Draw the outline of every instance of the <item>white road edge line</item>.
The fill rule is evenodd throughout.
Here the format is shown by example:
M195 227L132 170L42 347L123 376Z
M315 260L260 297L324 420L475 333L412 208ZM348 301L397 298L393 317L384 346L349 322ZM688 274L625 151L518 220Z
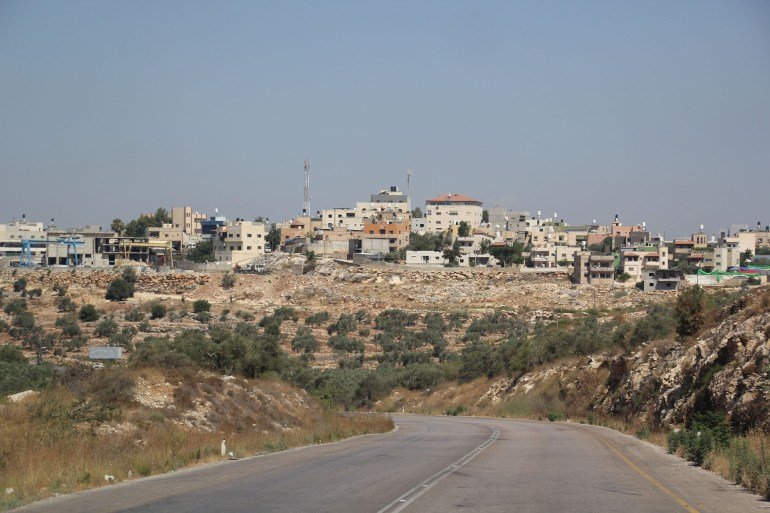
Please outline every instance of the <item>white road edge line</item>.
M423 494L443 479L471 461L482 452L496 441L500 435L500 430L496 427L492 427L492 434L489 439L479 446L474 448L454 463L435 474L414 487L386 506L376 513L397 513L402 511Z

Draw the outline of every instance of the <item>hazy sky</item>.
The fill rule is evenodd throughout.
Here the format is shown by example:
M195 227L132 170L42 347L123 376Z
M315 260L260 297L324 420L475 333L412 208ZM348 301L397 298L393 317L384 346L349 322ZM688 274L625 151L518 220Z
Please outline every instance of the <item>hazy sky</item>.
M190 204L199 211L244 217L288 218L302 209L303 159L312 159L312 209L349 205L390 184L404 187L406 167L413 167L413 204L445 192L462 192L492 205L553 213L573 222L608 221L617 212L625 223L646 221L652 230L688 235L702 222L710 232L734 222L770 224L770 1L524 1L490 2L367 1L259 2L0 0L0 223L21 215L71 226L130 218L159 206Z

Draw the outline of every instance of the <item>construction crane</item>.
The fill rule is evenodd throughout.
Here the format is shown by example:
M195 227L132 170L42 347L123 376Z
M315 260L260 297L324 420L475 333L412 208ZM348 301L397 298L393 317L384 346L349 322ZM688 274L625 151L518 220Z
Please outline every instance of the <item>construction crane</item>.
M48 245L66 246L66 265L70 266L70 249L72 249L74 254L73 261L75 266L81 265L78 258L78 246L84 245L84 241L73 237L61 237L54 240L38 240L26 239L22 240L22 249L20 254L19 263L20 266L29 267L33 266L31 256L33 247L48 247Z
M304 160L304 192L303 211L302 210L303 217L309 215L310 207L310 180L311 160Z

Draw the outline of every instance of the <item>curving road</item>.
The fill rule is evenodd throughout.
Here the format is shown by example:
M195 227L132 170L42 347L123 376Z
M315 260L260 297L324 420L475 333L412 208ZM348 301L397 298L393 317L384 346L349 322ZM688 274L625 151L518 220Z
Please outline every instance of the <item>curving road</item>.
M630 437L603 428L571 424L454 417L393 416L399 430L388 434L360 437L343 442L211 465L134 481L92 491L60 497L28 506L20 511L61 513L120 512L154 513L285 512L370 512L374 513L471 511L494 512L621 512L626 513L659 512L720 513L765 511L769 504L715 476Z

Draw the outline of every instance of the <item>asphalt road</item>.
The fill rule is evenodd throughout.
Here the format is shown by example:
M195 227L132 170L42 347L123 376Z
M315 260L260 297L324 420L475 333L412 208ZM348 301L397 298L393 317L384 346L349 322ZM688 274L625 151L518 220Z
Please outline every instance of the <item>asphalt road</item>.
M338 443L221 463L125 483L33 504L21 511L66 513L113 512L159 513L290 512L436 512L459 511L508 512L618 512L629 513L652 512L725 513L770 510L769 503L679 459L632 438L602 428L571 424L454 417L394 416L398 430L389 434L361 437Z

